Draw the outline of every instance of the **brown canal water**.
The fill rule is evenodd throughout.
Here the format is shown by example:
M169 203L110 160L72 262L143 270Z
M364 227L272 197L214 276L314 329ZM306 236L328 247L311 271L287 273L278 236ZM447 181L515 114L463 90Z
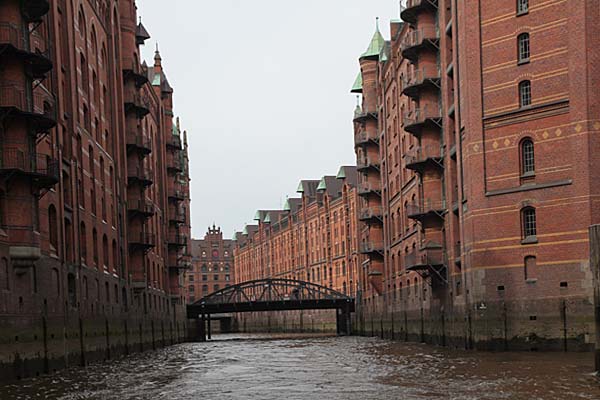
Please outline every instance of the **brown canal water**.
M215 335L212 342L182 344L113 361L58 372L51 375L0 386L0 399L122 400L143 399L159 400L208 399L361 399L401 399L406 400L437 399L561 399L600 399L600 379L591 373L593 363L591 354L561 353L491 353L453 350L425 345L385 341L374 338L352 337L237 335Z

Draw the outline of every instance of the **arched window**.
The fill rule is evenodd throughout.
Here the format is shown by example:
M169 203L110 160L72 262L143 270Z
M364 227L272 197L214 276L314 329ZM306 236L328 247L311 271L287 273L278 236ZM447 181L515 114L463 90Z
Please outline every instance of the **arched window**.
M85 223L82 221L80 225L80 239L81 257L83 262L87 264L87 234L86 230Z
M97 231L94 227L93 232L93 238L92 236L93 244L92 242L93 248L93 260L95 265L98 266L99 262L98 249L98 236Z
M535 238L537 233L536 222L536 212L535 208L531 207L526 207L521 211L522 217L522 225L523 237L524 239L531 238Z
M532 139L526 138L521 143L521 175L533 174L535 170L534 145Z
M347 286L346 282L343 282L343 287L342 285L343 289L343 293L346 294L347 294Z
M109 252L108 239L105 233L103 236L102 242L103 254L103 262L105 269L108 269L109 264Z
M54 205L50 205L48 209L48 218L49 240L50 244L55 251L57 250L58 246L58 229L57 214L56 209Z
M201 267L201 272L207 272L207 268L206 264L203 264Z
M112 243L112 258L113 256L112 262L113 270L116 271L118 270L119 263L119 259L118 255L117 246L116 240L113 240Z
M528 79L519 83L519 103L521 108L525 107L530 106L532 101L531 88L531 83Z
M519 64L525 63L529 62L530 54L530 37L529 33L523 33L518 36L517 40L518 50L518 60Z

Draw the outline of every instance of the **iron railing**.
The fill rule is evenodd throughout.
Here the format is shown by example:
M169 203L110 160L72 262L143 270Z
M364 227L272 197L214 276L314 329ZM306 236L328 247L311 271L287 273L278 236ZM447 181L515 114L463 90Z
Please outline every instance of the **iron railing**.
M169 234L168 239L168 243L171 245L183 246L187 245L188 237L181 234Z
M360 195L364 195L372 193L379 194L381 194L381 188L379 184L367 183L363 183L359 185L358 190L358 194Z
M416 251L412 252L404 256L405 269L413 269L419 267L438 266L446 264L446 252L442 249L422 249L424 250Z
M440 73L439 68L423 68L415 70L402 78L402 91L415 86L421 85L427 81L438 81L440 78Z
M381 206L370 206L372 207L367 207L362 209L359 214L360 220L378 219L382 219L383 214L383 210Z
M128 232L128 238L129 244L133 245L152 246L156 246L156 235L151 233L141 232L134 232Z
M429 159L441 159L441 149L439 145L427 145L422 147L417 147L408 151L406 154L406 165L421 163Z
M144 136L141 133L133 131L135 132L128 132L127 137L127 144L133 146L152 152L152 143L151 139Z
M431 26L424 28L415 30L407 33L405 37L401 43L401 49L403 52L410 49L414 47L421 46L424 42L429 41L437 41L439 38L439 30L435 26L431 25Z
M57 181L59 177L59 164L57 160L48 155L40 154L33 154L27 155L23 151L16 149L5 149L0 154L0 170L14 170L43 177L47 177Z
M149 200L135 200L128 202L129 210L151 215L155 213L156 210L153 202Z
M380 164L379 160L376 160L368 156L366 157L361 157L357 162L357 169L362 170L370 168L380 169Z
M443 200L439 200L425 199L419 202L413 203L407 205L407 214L409 218L418 217L430 213L443 213L446 209L446 202Z
M365 242L362 242L360 248L361 253L365 254L377 252L375 253L383 253L384 249L384 245L382 241L381 242L377 241L369 241Z
M411 110L405 111L403 115L403 123L404 127L407 127L419 124L423 124L428 120L437 120L441 119L441 112L439 107L435 106L431 106L425 105L424 107Z

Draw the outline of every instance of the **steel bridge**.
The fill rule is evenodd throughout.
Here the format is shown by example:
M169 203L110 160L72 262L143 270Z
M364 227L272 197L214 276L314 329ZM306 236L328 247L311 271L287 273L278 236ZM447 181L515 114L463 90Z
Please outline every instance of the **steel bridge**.
M196 319L199 325L200 341L206 341L207 332L210 339L210 328L211 314L276 311L334 309L336 310L337 333L341 335L349 335L351 331L351 325L350 314L355 311L355 299L342 293L320 285L304 281L285 279L270 278L243 282L214 292L187 306L187 315L189 319Z

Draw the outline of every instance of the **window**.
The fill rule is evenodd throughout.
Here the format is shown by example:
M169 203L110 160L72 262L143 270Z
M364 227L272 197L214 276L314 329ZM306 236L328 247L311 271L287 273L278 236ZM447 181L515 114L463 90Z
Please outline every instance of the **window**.
M519 96L520 106L521 108L526 107L531 105L531 82L527 80L519 83Z
M201 267L201 272L207 272L207 268L206 264L203 264Z
M524 274L525 280L530 280L537 279L537 268L536 257L534 256L527 256L524 260Z
M535 170L534 147L533 141L530 139L524 139L521 144L521 167L522 169L521 174L524 175L533 174Z
M529 62L530 54L530 37L528 33L523 33L518 36L518 64Z
M529 5L529 0L517 0L517 15L525 14L528 13Z
M48 217L49 237L49 241L51 246L55 252L58 247L58 227L57 214L56 209L54 205L50 205L48 209Z
M202 275L202 281L207 281L208 279L207 275Z
M189 282L194 282L194 275L189 275L189 280L188 278Z
M219 290L220 290L220 286L217 284L215 285L214 286L214 290L215 292Z
M202 287L202 291L203 293L207 293L208 291L208 285L203 285Z
M219 280L219 275L217 274L214 275L214 280L217 281Z
M80 237L81 257L84 264L87 263L87 237L85 223L81 221L80 228Z
M10 276L9 272L9 268L8 261L6 258L2 258L2 261L0 265L0 290L4 290L9 291L10 289L9 276Z
M194 293L195 289L194 285L189 285L189 291L190 293Z
M522 210L522 217L523 233L524 239L531 238L535 238L537 233L536 224L536 210L532 207L528 207Z

